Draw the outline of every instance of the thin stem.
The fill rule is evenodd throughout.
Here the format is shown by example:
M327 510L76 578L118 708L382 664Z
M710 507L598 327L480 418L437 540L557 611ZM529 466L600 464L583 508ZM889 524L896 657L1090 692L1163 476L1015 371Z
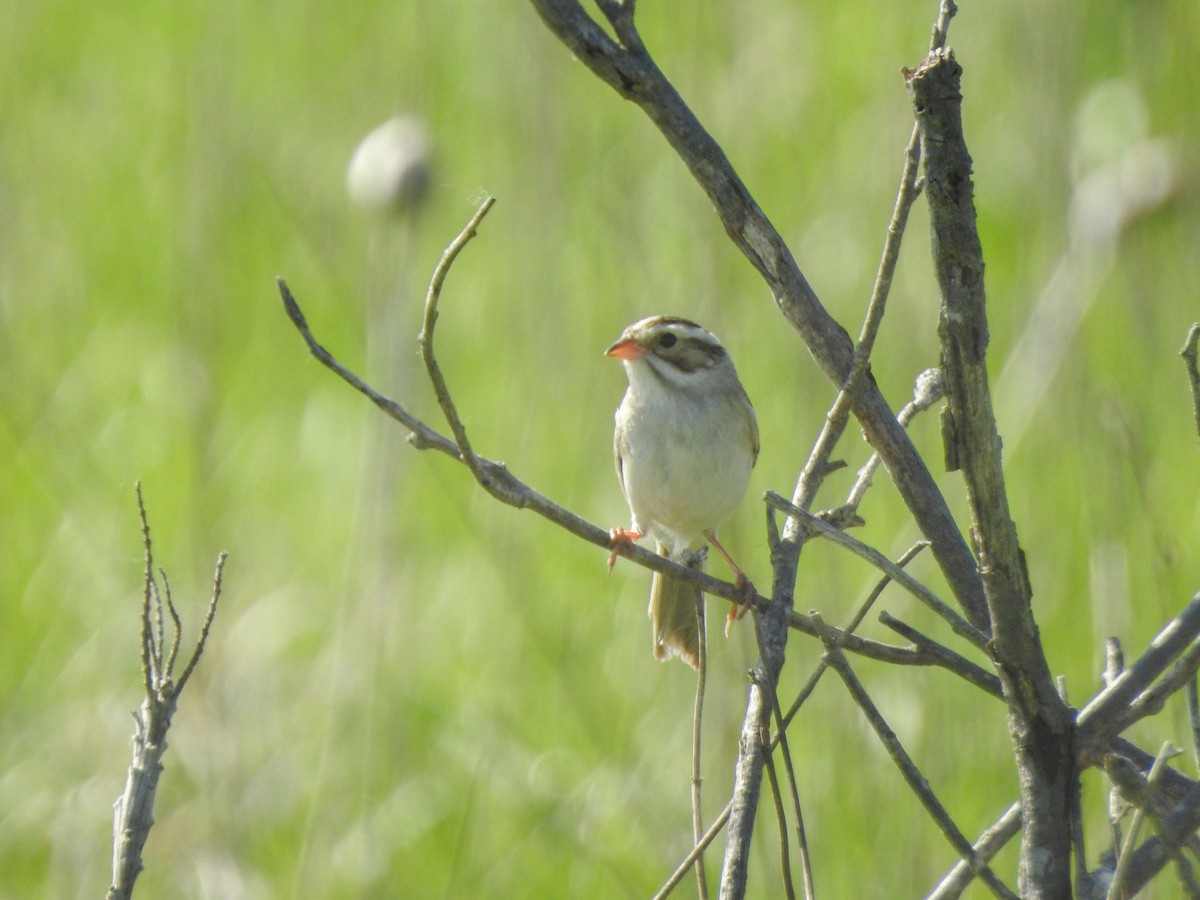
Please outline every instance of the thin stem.
M487 483L490 477L471 448L464 425L459 416L434 352L434 330L438 315L437 308L443 284L456 258L469 241L473 238L480 223L495 203L495 197L488 196L460 233L445 250L435 269L430 282L425 303L423 325L418 339L424 362L438 402L449 425L462 458L480 483Z
M691 788L693 835L693 845L698 845L703 834L701 749L702 743L702 723L707 671L707 647L704 594L697 594L695 615L697 619L698 637L697 680L694 705L693 724ZM707 900L708 892L703 852L696 856L695 863L698 897L702 900Z
M1200 338L1200 323L1195 323L1190 328L1184 345L1179 354L1184 358L1192 399L1195 422L1198 436L1200 436L1200 369L1198 365Z
M962 860L966 861L996 896L1016 900L1016 895L1006 887L985 863L975 858L973 849L929 786L928 782L913 761L896 734L888 725L872 701L830 633L824 632L822 637L830 664L842 679L852 698L866 717L872 728L913 792ZM818 615L813 614L819 630L824 625Z
M972 846L974 858L981 861L990 861L1020 831L1021 823L1020 803L1014 802L996 822L986 830ZM960 860L928 896L925 900L957 900L975 878L975 872L967 862Z
M654 896L654 900L664 900L681 882L694 865L695 861L716 838L728 822L731 812L732 800L724 808L705 833L664 884Z
M768 491L764 498L768 504L799 521L802 526L818 533L859 556L890 576L946 621L955 632L980 648L988 646L988 637L959 615L931 591L876 550L827 523L820 518L790 503L778 494Z

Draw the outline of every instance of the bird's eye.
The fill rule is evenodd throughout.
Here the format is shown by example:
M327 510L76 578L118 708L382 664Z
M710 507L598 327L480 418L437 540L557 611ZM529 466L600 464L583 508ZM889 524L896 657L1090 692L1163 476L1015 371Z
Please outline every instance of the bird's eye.
M670 349L677 343L678 339L675 334L668 332L659 336L657 340L658 346L662 349Z

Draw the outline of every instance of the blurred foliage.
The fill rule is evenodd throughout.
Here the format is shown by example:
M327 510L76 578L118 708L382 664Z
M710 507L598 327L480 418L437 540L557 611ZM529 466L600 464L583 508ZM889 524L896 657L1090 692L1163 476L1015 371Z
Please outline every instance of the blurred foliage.
M347 364L438 422L414 355L420 302L433 263L487 192L500 200L448 279L439 330L442 361L478 450L601 525L627 521L610 460L611 418L625 379L600 352L626 323L655 312L688 314L723 336L761 417L763 453L748 498L725 540L755 579L769 578L758 492L789 489L833 395L686 173L647 121L568 56L525 3L134 3L116 7L47 0L3 5L0 70L0 507L3 511L0 794L0 898L96 897L109 881L111 804L122 786L138 689L137 616L141 561L132 483L142 479L157 549L187 623L199 624L217 550L229 549L225 599L209 648L177 716L139 892L147 897L646 896L689 846L690 671L653 661L644 611L648 576L627 563L606 579L603 552L481 495L460 466L407 448L398 430L306 356L278 301L272 277L285 274L320 338ZM1118 634L1133 655L1196 588L1200 559L1197 447L1178 347L1198 317L1200 8L1193 1L964 4L950 35L961 62L992 313L992 366L1014 510L1029 558L1046 651L1079 705L1096 689L1104 637ZM648 47L728 153L832 312L855 332L873 277L912 120L898 70L922 59L936 5L642 2L638 13ZM790 734L822 896L888 897L923 893L954 860L833 678L827 678ZM991 823L1016 793L1001 708L941 673L860 666L881 707L968 835ZM397 111L424 117L436 146L430 198L421 214L391 222L355 209L345 197L345 168L358 139ZM914 214L874 367L897 407L938 352L925 214ZM748 622L713 644L707 724L707 815L727 798L753 637ZM802 558L797 604L843 622L875 579L856 559L817 543ZM918 536L882 474L864 507L863 539L896 556ZM778 896L775 824L763 815L753 895ZM1104 843L1104 785L1092 774L1084 783L1092 854ZM866 451L851 434L824 502L839 503ZM1174 708L1142 732L1148 744L1186 741L1185 717ZM812 640L793 639L784 702L818 656ZM881 604L935 635L946 631L894 588ZM933 416L913 427L931 462L942 458ZM949 497L962 509L958 478L943 476ZM940 587L926 559L913 570Z

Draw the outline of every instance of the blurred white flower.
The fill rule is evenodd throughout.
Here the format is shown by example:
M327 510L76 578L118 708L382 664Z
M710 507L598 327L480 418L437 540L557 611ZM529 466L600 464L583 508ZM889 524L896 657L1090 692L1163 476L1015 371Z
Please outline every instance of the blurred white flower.
M375 211L404 214L418 208L427 195L430 183L431 144L426 126L420 119L397 115L369 133L359 144L350 161L347 173L347 190L352 201L365 208Z

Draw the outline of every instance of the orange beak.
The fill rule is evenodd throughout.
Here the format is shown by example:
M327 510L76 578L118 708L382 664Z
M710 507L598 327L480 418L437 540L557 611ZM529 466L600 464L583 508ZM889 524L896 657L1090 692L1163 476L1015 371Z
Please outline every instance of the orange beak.
M622 360L631 360L640 358L648 353L648 349L632 338L625 338L615 343L605 351L605 355L611 357Z

